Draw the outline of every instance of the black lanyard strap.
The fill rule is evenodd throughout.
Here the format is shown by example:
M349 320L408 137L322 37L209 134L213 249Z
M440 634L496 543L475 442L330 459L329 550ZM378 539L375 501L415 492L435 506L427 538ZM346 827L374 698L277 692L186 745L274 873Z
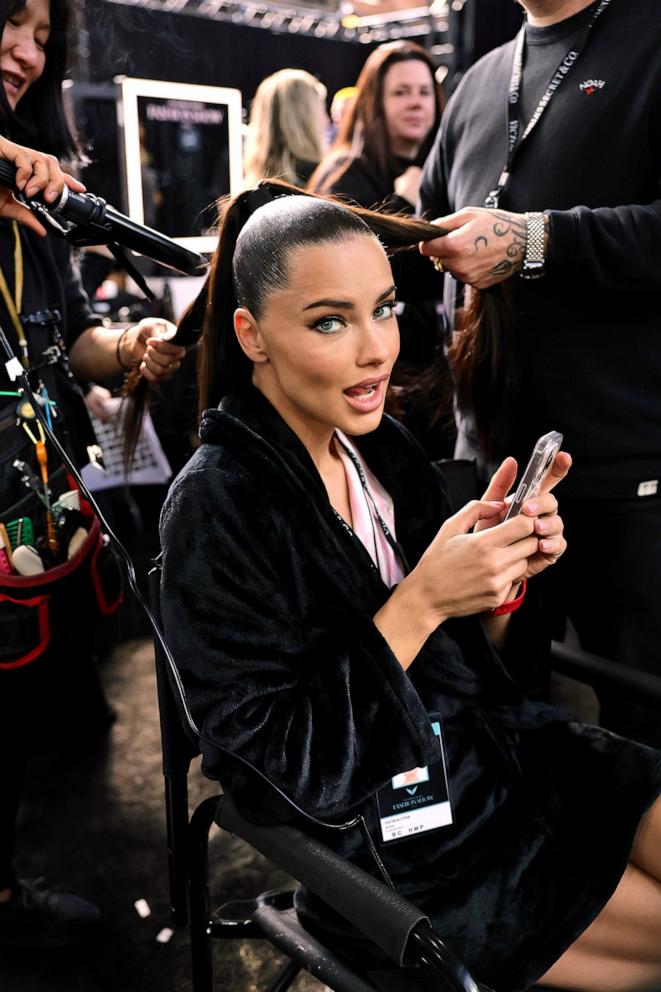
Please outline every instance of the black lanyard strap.
M336 434L336 440L342 447L354 466L361 484L371 522L373 528L375 517L388 543L399 561L405 572L409 572L410 570L405 554L393 535L378 509L367 483L366 478L359 460L355 454ZM375 534L374 537L375 553L378 561L378 549Z
M523 132L519 112L521 97L521 81L523 72L526 24L523 24L517 36L509 90L507 110L507 158L505 166L499 177L497 187L490 191L484 202L485 207L498 208L501 195L510 178L515 157L519 149L535 128L556 93L578 60L588 42L592 28L599 17L610 4L612 0L600 0L598 6L575 44L567 52L553 74L547 87Z

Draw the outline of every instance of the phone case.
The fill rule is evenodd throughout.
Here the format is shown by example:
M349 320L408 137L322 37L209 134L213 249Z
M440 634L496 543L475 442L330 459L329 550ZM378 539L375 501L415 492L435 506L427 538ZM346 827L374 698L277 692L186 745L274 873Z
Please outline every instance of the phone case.
M505 516L505 521L520 514L524 502L537 496L545 479L562 444L563 436L560 432L552 431L539 438L537 442Z

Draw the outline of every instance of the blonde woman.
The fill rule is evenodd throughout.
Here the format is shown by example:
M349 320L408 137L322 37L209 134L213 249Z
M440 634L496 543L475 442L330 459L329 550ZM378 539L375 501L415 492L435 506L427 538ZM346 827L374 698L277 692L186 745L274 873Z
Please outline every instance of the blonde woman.
M247 188L266 178L281 178L300 186L305 184L324 153L326 148L329 120L326 108L327 88L308 72L298 69L283 69L264 79L260 84L252 101L244 159L245 184Z

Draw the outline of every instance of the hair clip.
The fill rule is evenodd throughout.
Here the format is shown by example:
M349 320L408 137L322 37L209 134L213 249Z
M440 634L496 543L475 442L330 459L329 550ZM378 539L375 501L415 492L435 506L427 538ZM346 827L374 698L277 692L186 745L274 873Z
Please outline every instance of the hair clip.
M250 217L259 209L269 203L273 202L275 198L267 184L262 184L257 187L241 194L238 201L240 226L243 227Z

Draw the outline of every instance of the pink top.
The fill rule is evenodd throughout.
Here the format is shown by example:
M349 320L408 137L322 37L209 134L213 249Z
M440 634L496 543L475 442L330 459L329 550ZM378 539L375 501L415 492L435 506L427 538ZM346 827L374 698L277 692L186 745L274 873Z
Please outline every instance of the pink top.
M343 433L335 431L338 442L336 448L345 470L354 532L369 553L385 584L390 588L399 583L405 575L398 558L389 541L379 520L380 515L394 541L396 538L393 502L389 495L370 470L357 450ZM365 481L366 493L355 461L359 464ZM352 458L345 449L352 453Z

